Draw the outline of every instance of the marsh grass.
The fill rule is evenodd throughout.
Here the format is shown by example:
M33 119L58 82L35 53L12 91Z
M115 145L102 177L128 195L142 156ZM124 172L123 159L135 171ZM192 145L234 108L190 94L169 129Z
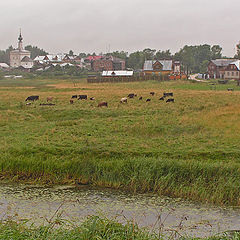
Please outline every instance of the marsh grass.
M74 88L72 82L61 80L38 80L34 79L35 83L24 82L25 87L11 86L1 88L0 82L0 161L1 177L21 181L41 181L49 183L57 183L72 182L78 184L92 184L106 187L121 188L143 192L152 191L176 197L180 197L220 204L240 205L240 151L239 147L240 95L238 91L230 92L226 90L210 91L207 84L183 82L153 82L107 84L88 84L83 81L79 81ZM136 93L145 99L149 97L150 90L157 92L151 102L139 101L138 98L130 99L127 104L120 104L118 100L132 92ZM69 105L69 100L73 94L86 94L90 97L95 97L96 101L75 101L73 105ZM165 91L174 91L175 104L162 102L158 100ZM40 101L36 102L29 106L25 106L25 100L28 95L40 95ZM39 103L45 103L48 96L53 96L56 106L39 106ZM97 108L97 102L106 101L110 104L108 108Z
M18 223L10 220L4 221L0 223L0 239L7 240L34 239L62 240L60 239L69 240L111 240L161 240L165 239L170 240L174 239L191 240L201 238L185 237L180 235L177 230L172 232L172 234L165 235L158 232L153 233L147 229L142 229L138 227L138 225L133 222L128 222L125 224L120 223L115 220L113 220L97 216L90 216L81 224L72 223L68 221L67 222L60 218L56 219L48 224L37 227L33 225L29 226L25 223ZM229 239L240 240L240 234L236 231L230 231L220 235L207 238L202 238L200 239L217 240L225 240ZM161 225L160 230L161 232Z

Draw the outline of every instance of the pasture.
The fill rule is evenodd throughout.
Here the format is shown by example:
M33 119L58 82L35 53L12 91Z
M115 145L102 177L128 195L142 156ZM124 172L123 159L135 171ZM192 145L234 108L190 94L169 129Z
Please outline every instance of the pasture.
M240 123L240 95L239 88L231 83L227 85L217 85L216 90L210 90L208 83L193 83L185 81L179 81L159 82L155 81L126 83L87 84L85 80L71 82L70 80L19 80L0 80L0 158L1 180L10 179L16 181L26 181L50 183L61 183L90 184L106 187L119 188L134 191L151 192L218 204L240 205ZM71 96L77 94L86 94L96 100L76 100L70 105ZM158 101L164 92L173 92L175 102ZM34 102L30 105L26 105L25 99L32 95L40 95L40 100ZM136 93L136 97L123 104L119 102L130 93ZM46 102L46 97L53 97L54 106L40 105ZM107 101L108 107L97 108L98 102ZM228 92L226 88L234 88L234 92ZM153 97L149 92L156 92ZM144 100L138 100L141 95ZM152 101L146 102L147 97Z

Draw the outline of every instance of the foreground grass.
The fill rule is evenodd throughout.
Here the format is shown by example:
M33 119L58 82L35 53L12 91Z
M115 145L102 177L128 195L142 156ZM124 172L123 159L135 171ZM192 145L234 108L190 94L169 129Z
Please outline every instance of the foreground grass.
M114 240L150 240L173 239L183 239L189 240L198 238L182 237L177 231L169 232L168 236L161 233L151 233L147 230L141 229L135 224L131 223L124 224L124 225L115 221L104 218L102 218L95 216L89 217L89 218L79 226L74 225L65 227L64 223L58 222L53 222L47 226L33 227L28 227L24 224L18 224L15 222L6 222L0 223L0 239L9 240L31 239L38 240L44 239L51 240L62 240L60 239L69 240ZM240 239L240 235L237 233L230 234L222 234L222 236L210 237L209 240L223 240L232 238L236 240ZM58 225L56 228L56 224Z
M121 188L144 192L150 191L176 197L181 197L219 204L240 205L240 151L239 147L240 137L240 92L228 92L222 89L210 91L208 84L181 82L152 82L109 84L87 84L83 82L76 84L74 88L72 82L62 81L57 83L53 81L41 80L41 84L35 83L33 88L19 87L13 85L1 88L0 83L0 169L2 179L42 181L49 183L58 183L71 182L79 184L92 184L106 187ZM27 107L24 101L28 95L40 95L40 102L44 103L47 96L55 96L55 106L39 106L39 101ZM151 102L140 101L132 98L125 106L119 103L120 98L132 92L147 99L150 91L155 91L158 95L153 97ZM68 104L72 94L86 94L90 97L95 97L97 101L77 101L72 105ZM158 100L164 91L174 91L175 104L168 104ZM109 108L100 109L95 106L101 101L108 101Z

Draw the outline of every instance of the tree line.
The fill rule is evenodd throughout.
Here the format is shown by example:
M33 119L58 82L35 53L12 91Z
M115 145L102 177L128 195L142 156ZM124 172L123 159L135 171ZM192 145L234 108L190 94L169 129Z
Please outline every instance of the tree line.
M126 60L126 67L131 69L138 70L142 69L145 60L164 60L162 59L180 61L182 65L182 69L185 71L205 73L207 70L207 65L210 60L221 58L227 58L222 55L222 47L218 45L212 45L205 44L201 45L197 45L191 46L186 45L173 55L169 50L158 50L147 48L143 50L130 53L123 51L114 51L105 55L110 55ZM28 45L24 48L30 51L32 60L39 55L44 55L49 54L45 51L35 46ZM9 52L14 49L11 45L6 51L0 50L0 62L9 62ZM97 55L94 53L79 53L78 55L83 58L92 55ZM240 59L240 42L237 46L237 52L234 58ZM69 50L69 56L74 54L72 50Z

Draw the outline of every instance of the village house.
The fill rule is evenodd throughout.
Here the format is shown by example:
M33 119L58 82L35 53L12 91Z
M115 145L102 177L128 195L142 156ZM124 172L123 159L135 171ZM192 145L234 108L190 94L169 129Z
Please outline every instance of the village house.
M229 70L228 65L238 60L234 59L217 59L215 60L211 60L208 65L208 70L209 78L219 78L224 79L227 75L228 77L228 73L225 76L225 72L227 69Z
M104 56L100 58L92 61L91 66L93 71L97 72L102 71L112 71L121 70L125 70L125 60L116 57L110 56Z
M223 78L225 79L229 79L240 80L240 60L236 60L238 61L235 61L229 64L226 68L224 72Z
M21 67L25 69L31 69L33 66L33 61L30 57L31 55L30 51L23 49L23 39L21 33L21 31L18 40L18 48L11 51L10 50L9 59L10 63L10 67L14 68L18 68Z
M4 70L8 70L9 69L9 65L5 63L0 63L0 69Z
M144 62L143 69L143 74L146 75L152 75L171 74L175 74L179 75L181 72L181 68L180 63L179 61L167 60L147 60Z

